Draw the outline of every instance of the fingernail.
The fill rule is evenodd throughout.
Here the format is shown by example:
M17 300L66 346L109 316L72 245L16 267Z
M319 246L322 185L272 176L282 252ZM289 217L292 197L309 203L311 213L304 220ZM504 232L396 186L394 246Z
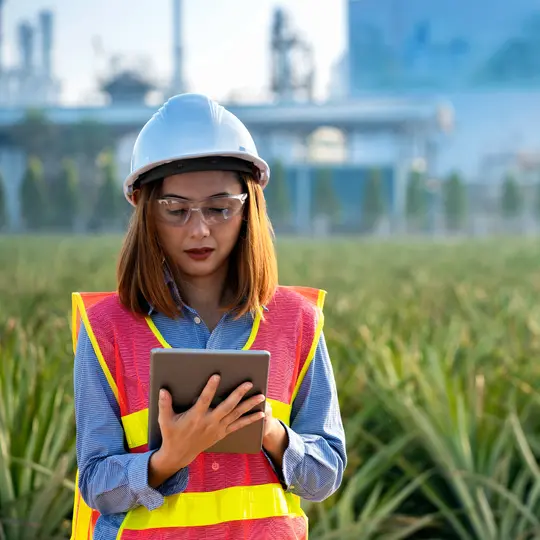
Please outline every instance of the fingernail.
M165 392L164 390L160 390L159 395L159 399L165 399Z
M219 375L214 375L212 378L213 382L215 382L219 381Z

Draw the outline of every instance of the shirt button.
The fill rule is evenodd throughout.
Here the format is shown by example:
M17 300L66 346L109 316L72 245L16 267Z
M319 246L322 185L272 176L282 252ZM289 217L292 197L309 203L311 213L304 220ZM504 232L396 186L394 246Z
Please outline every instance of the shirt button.
M201 319L200 318L196 316L194 319L194 321L197 325L201 323Z
M219 464L216 462L215 461L212 465L212 469L215 471L217 471L219 468Z

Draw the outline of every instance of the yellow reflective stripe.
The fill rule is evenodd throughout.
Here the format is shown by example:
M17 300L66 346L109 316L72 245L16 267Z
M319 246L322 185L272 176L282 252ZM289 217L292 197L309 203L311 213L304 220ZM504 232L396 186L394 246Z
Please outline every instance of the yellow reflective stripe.
M254 342L258 333L262 316L262 310L258 309L256 314L254 320L250 334L246 343L242 349L246 350L250 349ZM163 348L172 348L171 346L165 339L154 323L150 316L146 316L145 319L150 329L159 342Z
M75 490L73 514L71 537L70 540L87 540L89 537L89 533L91 526L91 521L92 511L86 504L82 497L78 488L79 472L77 469L75 481Z
M243 350L247 350L251 348L257 336L260 325L262 314L262 308L259 308L256 313L251 332L249 337L246 343L243 348Z
M186 527L208 526L231 521L259 519L273 517L306 517L300 506L300 498L289 493L285 493L280 484L263 484L265 485L232 487L221 490L209 492L182 493L165 498L164 504L160 507L151 511L142 506L137 507L126 515L118 535L119 539L123 530L141 530L159 528Z
M310 350L302 369L298 377L296 385L290 402L293 403L299 391L300 387L312 361L313 360L324 324L324 318L323 307L326 294L326 291L320 290L318 295L317 306L319 316L316 327Z
M117 386L111 374L101 351L99 345L89 321L87 313L80 293L72 293L72 300L73 304L78 309L84 324L100 365L105 375L111 389L117 401L119 401Z
M148 422L149 412L147 408L141 410L122 417L122 422L126 437L127 442L130 449L139 447L148 443ZM288 426L290 422L291 408L290 405L274 400L268 399L273 411L273 416L284 422Z
M78 305L76 297L76 293L72 293L72 341L73 353L76 353L77 342L78 338L77 325L77 319Z
M272 408L272 415L276 418L282 421L285 425L289 426L290 424L291 409L292 409L291 405L278 401L271 399L267 399Z
M160 332L155 325L152 319L148 316L146 316L145 319L150 329L162 346L164 348L171 348L171 347L164 338Z
M139 447L148 443L148 422L149 412L147 407L145 409L132 413L121 418L128 445L130 449Z

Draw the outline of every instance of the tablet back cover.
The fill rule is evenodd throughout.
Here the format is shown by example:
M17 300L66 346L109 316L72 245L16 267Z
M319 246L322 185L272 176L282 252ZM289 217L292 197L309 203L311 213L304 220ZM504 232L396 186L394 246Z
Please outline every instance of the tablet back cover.
M160 387L169 390L173 398L173 406L176 413L184 412L191 408L212 375L217 373L222 377L211 407L215 407L243 382L250 381L254 386L245 396L243 400L258 394L267 394L270 355L269 351L243 350L200 350L178 349L153 349L151 355L150 392L149 401L149 448L153 450L161 445L161 434L158 422L158 396ZM261 420L230 434L210 448L206 452L257 454L262 450L264 419ZM251 414L258 411L264 411L265 401L246 413Z

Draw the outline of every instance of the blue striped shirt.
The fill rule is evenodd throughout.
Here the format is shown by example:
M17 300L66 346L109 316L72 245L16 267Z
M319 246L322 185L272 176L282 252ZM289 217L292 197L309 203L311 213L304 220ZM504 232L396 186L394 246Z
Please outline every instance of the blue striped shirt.
M182 469L155 490L148 483L148 461L153 451L131 455L127 450L117 402L107 382L85 328L81 324L74 364L74 382L76 426L76 448L79 473L79 488L84 499L90 507L97 509L101 515L96 525L94 540L115 539L126 511L142 505L150 510L160 507L164 501L164 497L182 492L188 483L188 469ZM310 501L321 501L328 497L340 486L347 461L344 434L333 371L323 334L322 333L314 357L292 406L290 427L284 425L289 437L289 443L283 457L282 470L276 472L286 490ZM183 318L171 319L160 313L152 312L151 318L167 342L175 348L224 349L240 349L247 340L252 328L253 318L249 313L237 320L227 313L211 333L195 311L185 305ZM274 464L267 454L268 461L276 471Z

